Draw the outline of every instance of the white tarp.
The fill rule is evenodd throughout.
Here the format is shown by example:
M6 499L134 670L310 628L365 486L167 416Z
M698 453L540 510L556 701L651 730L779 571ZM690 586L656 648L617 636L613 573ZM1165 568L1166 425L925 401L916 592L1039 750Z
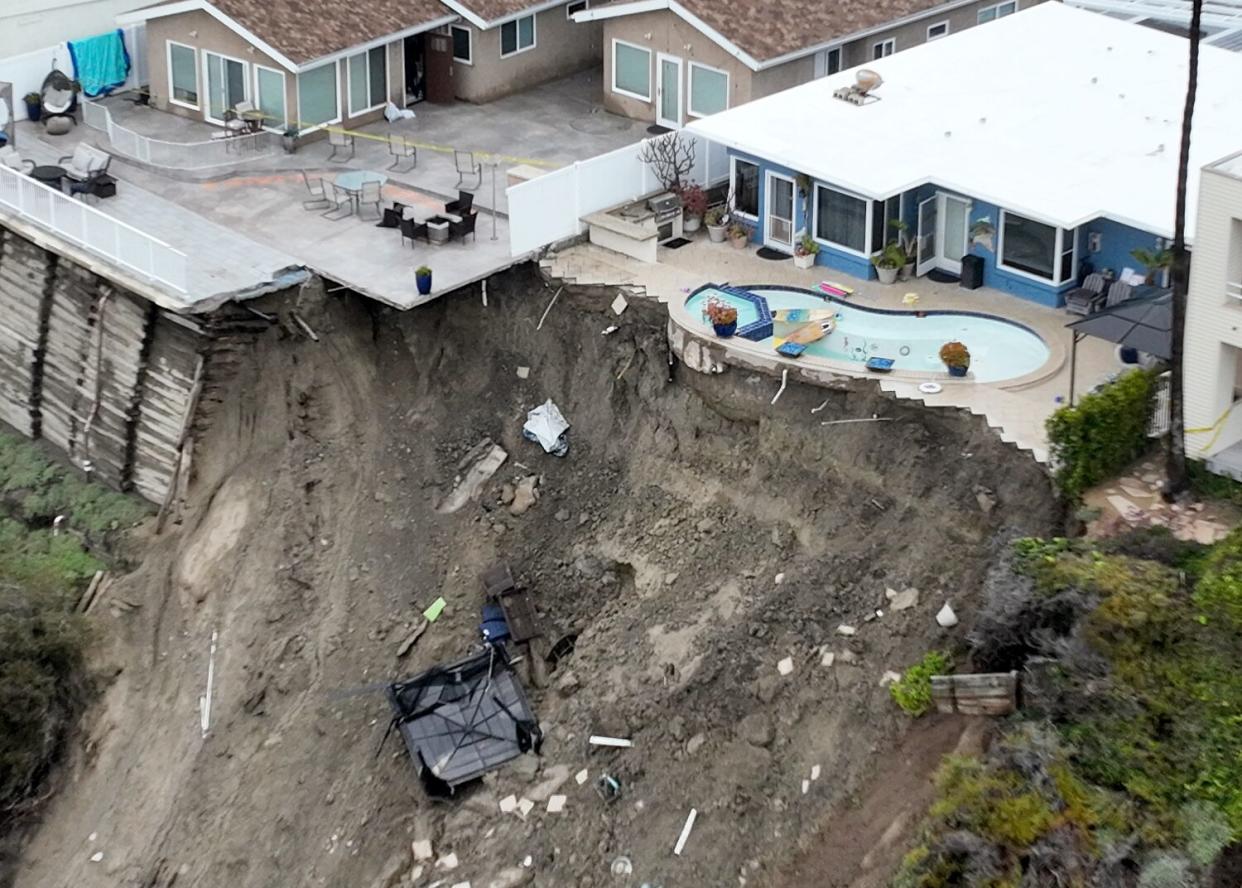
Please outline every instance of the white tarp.
M562 435L570 426L552 400L548 399L543 404L528 412L528 418L522 430L528 439L536 440L546 452L551 453L558 448L558 441Z

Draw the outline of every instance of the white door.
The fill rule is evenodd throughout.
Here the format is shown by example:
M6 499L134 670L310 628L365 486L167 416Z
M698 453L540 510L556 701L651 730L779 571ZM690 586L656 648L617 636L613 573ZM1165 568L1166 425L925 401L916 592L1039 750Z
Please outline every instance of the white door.
M938 234L937 229L939 194L919 202L918 211L918 222L916 248L916 274L921 276L935 267L938 251Z
M658 72L656 122L660 125L671 129L679 129L682 125L683 100L682 95L682 62L680 58L660 53L657 60L657 68Z
M209 52L203 52L206 75L208 102L205 114L207 120L217 123L224 123L224 111L231 109L239 103L247 100L249 93L248 86L247 63Z
M795 184L793 180L777 173L768 172L766 187L766 223L764 227L764 244L772 248L789 252L793 250L794 230Z

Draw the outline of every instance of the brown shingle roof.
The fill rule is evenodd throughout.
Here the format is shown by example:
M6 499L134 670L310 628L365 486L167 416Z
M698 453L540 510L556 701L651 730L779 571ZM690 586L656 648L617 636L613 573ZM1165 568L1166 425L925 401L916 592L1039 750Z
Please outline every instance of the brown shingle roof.
M214 7L294 62L299 65L367 42L451 16L452 12L438 0L367 0L363 3L351 3L344 0L209 0Z
M502 18L544 5L545 0L456 0L457 5L465 9L484 21L490 23Z
M758 61L762 62L933 8L944 0L728 0L679 0L683 7Z

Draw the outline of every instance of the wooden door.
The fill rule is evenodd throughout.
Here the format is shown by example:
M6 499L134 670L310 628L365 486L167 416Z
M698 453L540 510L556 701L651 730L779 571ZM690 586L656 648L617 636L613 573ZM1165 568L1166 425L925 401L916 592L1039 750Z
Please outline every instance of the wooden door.
M455 89L453 78L452 41L449 35L434 33L426 34L425 52L427 93L427 100L434 103L452 103L455 99Z

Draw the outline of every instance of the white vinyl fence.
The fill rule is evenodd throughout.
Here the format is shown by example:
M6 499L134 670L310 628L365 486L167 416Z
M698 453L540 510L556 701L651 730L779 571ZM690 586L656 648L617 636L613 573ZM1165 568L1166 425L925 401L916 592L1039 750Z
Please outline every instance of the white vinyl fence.
M67 43L63 42L55 45L19 55L0 58L0 81L13 83L13 107L11 111L15 119L24 121L27 117L23 96L32 92L39 93L46 76L55 68L73 77L73 66ZM123 88L135 87L147 81L147 69L145 25L141 24L125 27L123 38L132 63L128 81Z
M82 103L83 120L86 125L107 135L113 152L161 169L176 170L198 170L234 165L243 160L277 153L279 146L278 136L266 131L257 133L197 142L175 142L157 139L136 132L115 122L108 107L104 103L88 101Z
M165 243L63 193L4 166L0 166L0 204L23 217L115 263L130 269L180 293L187 291L187 256Z
M579 235L585 230L581 218L660 190L662 186L648 165L638 159L643 146L650 140L642 141L547 173L507 189L511 256L519 257L554 242ZM728 156L724 147L682 131L680 138L696 142L695 163L689 180L706 187L728 178Z

